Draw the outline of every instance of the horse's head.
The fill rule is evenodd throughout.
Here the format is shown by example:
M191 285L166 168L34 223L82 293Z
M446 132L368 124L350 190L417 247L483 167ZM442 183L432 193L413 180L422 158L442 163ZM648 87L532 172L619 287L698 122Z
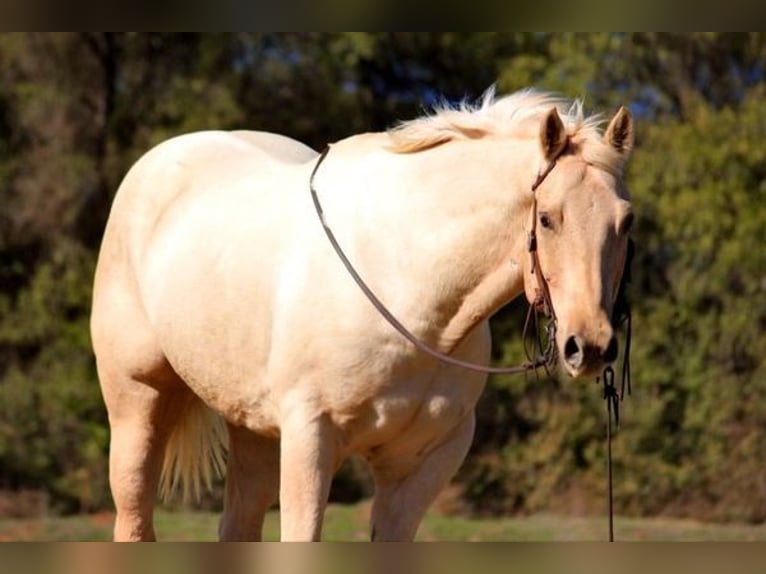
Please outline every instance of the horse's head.
M562 363L570 376L592 375L618 358L618 345L611 319L627 252L628 235L633 219L630 202L622 178L623 167L633 147L633 123L629 112L623 108L611 120L603 136L596 139L593 135L578 137L569 135L556 110L552 109L544 118L540 135L542 147L541 172L552 161L558 162L535 192L537 204L535 228L540 269L533 273L531 261L524 274L525 292L530 303L538 299L542 285L538 276L541 272L547 284L557 321L556 343Z

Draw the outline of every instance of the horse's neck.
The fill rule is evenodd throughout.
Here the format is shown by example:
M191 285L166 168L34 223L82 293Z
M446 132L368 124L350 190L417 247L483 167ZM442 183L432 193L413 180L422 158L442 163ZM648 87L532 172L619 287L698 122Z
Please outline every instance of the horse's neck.
M423 336L447 352L455 347L470 330L522 291L529 197L525 193L524 177L512 178L514 162L523 164L526 151L522 146L513 153L513 146L481 146L474 142L452 142L424 152L401 155L379 150L367 154L352 151L350 155L358 164L346 166L353 175L346 183L356 181L354 190L346 190L348 200L356 204L354 210L359 214L355 236L366 244L364 251L375 254L376 261L364 262L384 275L392 306L404 311L407 324L418 326ZM364 136L363 147L386 141L379 136Z

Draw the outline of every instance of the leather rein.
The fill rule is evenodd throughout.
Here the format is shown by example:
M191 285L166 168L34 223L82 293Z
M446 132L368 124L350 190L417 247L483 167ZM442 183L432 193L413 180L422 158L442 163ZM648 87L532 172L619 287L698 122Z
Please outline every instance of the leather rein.
M314 185L314 178L320 166L329 153L331 147L327 146L320 155L310 175L309 186L314 206L325 233L327 237L347 271L370 302L390 325L419 350L445 363L462 368L487 374L518 374L536 370L541 367L547 369L554 364L557 356L555 338L557 322L547 282L541 269L537 249L536 229L537 225L537 201L535 192L555 166L558 156L554 157L543 171L538 176L530 189L533 193L532 220L527 245L531 260L531 268L537 279L538 286L536 301L529 308L524 326L524 338L526 342L529 329L534 324L533 330L537 337L538 357L533 357L525 344L527 361L516 367L495 367L482 365L458 359L433 348L421 340L405 327L384 305L358 273L346 255L324 217L324 213ZM539 335L537 314L540 310L549 318L545 328L547 342L544 347Z

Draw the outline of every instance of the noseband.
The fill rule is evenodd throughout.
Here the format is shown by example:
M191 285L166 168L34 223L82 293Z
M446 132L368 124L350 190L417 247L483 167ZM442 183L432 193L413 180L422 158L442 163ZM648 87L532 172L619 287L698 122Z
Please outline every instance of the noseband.
M537 225L537 201L535 192L555 166L559 155L553 158L545 169L538 176L531 188L533 194L532 219L527 244L531 259L531 270L536 276L538 285L536 301L530 306L524 325L523 339L527 341L528 330L532 327L537 339L538 356L533 358L525 342L526 361L517 367L492 367L461 360L436 350L412 334L384 305L357 272L338 242L332 230L327 223L314 184L314 178L320 166L329 153L331 147L327 146L320 155L310 175L309 187L315 209L327 237L345 268L371 303L387 322L405 338L421 351L445 363L462 368L487 374L517 374L535 370L541 367L547 369L553 365L557 356L555 342L556 327L557 323L547 282L541 269L537 249L536 229ZM545 328L547 342L544 347L539 334L537 313L541 311L549 318Z

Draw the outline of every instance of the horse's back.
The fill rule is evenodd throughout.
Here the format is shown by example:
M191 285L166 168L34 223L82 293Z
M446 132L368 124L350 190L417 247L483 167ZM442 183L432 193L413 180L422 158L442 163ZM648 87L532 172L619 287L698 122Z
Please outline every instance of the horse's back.
M121 242L128 241L134 251L150 238L159 221L171 206L185 195L204 189L215 190L219 194L229 187L230 182L245 179L261 172L304 163L316 156L316 152L296 141L281 135L264 132L246 131L206 131L177 136L155 146L137 161L125 177L115 197L102 246L108 249L114 235L121 235ZM132 263L137 265L140 254L134 252Z
M316 156L316 152L296 141L281 135L264 132L242 131L227 132L217 131L206 131L177 136L157 145L140 158L127 174L115 197L110 220L123 217L128 219L132 216L145 222L155 218L181 194L191 189L236 178L242 178L266 169L303 163Z
M317 153L309 147L291 138L278 134L268 132L240 130L228 132L243 141L281 161L289 163L303 163L316 157Z

